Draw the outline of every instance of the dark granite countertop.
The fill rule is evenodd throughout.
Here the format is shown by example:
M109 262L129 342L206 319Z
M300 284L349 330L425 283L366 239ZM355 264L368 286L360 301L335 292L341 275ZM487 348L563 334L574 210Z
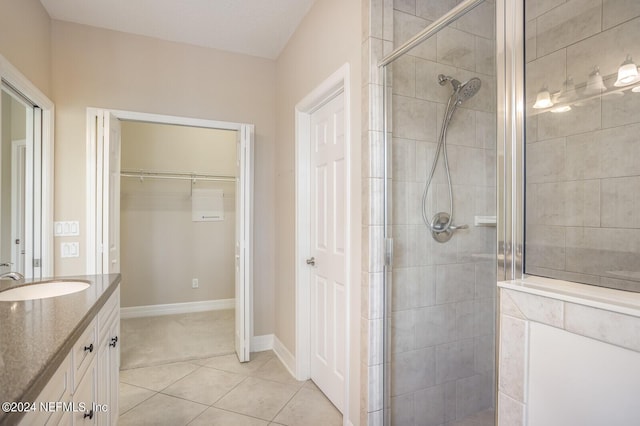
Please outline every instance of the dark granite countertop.
M120 274L62 277L56 277L55 280L81 280L89 283L91 287L76 293L44 299L12 302L0 302L0 402L33 402L58 368L77 340L111 295L121 280ZM20 416L10 415L0 411L0 425L14 424ZM25 284L6 280L0 280L0 291L10 287Z

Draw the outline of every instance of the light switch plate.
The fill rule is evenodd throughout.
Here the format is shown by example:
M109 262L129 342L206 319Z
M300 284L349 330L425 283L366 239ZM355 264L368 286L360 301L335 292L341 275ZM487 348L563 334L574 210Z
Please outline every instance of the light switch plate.
M54 223L54 236L79 236L79 221L59 221Z

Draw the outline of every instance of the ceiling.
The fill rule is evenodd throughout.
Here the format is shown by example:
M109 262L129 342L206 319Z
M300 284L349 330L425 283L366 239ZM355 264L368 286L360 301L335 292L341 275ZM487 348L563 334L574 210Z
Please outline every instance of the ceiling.
M235 52L272 59L277 57L315 0L53 0L40 0L52 19L72 22L172 41Z

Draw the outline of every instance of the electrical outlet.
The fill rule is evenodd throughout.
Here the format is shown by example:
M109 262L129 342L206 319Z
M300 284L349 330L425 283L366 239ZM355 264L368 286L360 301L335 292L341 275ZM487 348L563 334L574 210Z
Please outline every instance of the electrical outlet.
M61 257L64 258L75 257L79 257L79 243L77 242L64 242L66 243L61 243Z
M194 288L194 289L199 287L199 282L197 278L193 278L195 279L192 279L192 288Z

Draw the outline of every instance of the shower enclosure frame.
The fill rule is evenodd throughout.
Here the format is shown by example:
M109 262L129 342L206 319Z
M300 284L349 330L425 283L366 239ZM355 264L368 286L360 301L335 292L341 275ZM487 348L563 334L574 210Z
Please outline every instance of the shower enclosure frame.
M496 0L496 31L497 125L497 239L498 281L510 281L524 278L524 243L525 239L524 194L525 189L524 174L525 113L524 98L524 0L513 1L505 0Z
M523 162L522 150L523 134L516 138L516 133L523 130L523 80L524 60L517 66L517 57L523 58L523 32L520 35L520 49L512 50L517 41L515 31L524 31L523 22L515 23L518 11L523 16L522 1L517 1L520 7L506 0L496 0L496 71L497 91L496 108L497 140L497 192L497 281L507 279L507 273L515 277L522 273L523 220L517 220L517 215L521 212L524 188L522 178ZM388 301L391 294L390 282L393 262L393 239L390 234L390 157L391 153L389 115L390 88L387 66L485 1L481 0L464 0L424 29L377 62L382 82L383 179L384 300ZM390 365L389 361L391 353L389 338L391 329L390 316L390 303L384 302L383 344L383 425L391 426L391 414ZM497 348L499 332L499 317L496 309L496 351L495 424L498 425L498 387ZM506 138L509 131L513 137L509 144ZM522 188L516 193L510 194L519 184ZM507 72L510 76L508 83L518 87L507 87ZM509 56L503 53L509 45ZM519 155L518 159L512 159L512 153ZM507 111L514 117L507 117ZM506 182L505 177L514 180ZM512 61L509 67L507 60ZM496 307L500 304L497 298Z

